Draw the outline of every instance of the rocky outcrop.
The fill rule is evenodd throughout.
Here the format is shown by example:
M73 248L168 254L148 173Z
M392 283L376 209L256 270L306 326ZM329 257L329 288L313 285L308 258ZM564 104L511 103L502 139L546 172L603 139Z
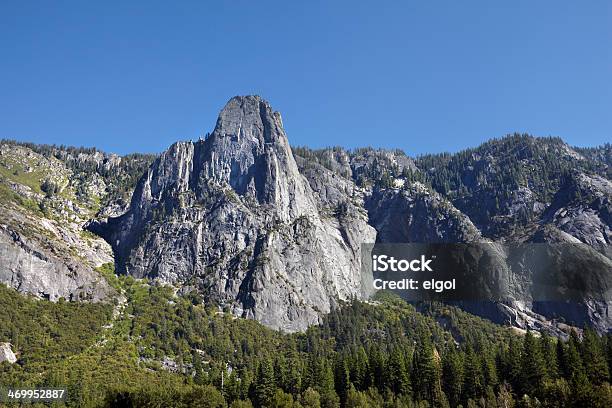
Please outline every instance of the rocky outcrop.
M502 257L493 257L493 268L487 267L483 275L494 269L503 270L500 281L506 282L499 293L502 302L463 302L460 306L470 312L490 319L501 324L510 324L521 328L548 332L555 335L564 337L567 331L564 327L567 323L577 327L590 326L604 334L612 327L612 260L589 246L550 226L545 226L536 234L539 242L506 245L506 254Z
M589 176L583 173L579 173L568 177L560 189L555 195L553 201L544 215L544 221L580 241L600 250L612 258L611 246L612 240L612 182L599 176L593 175Z
M480 232L473 224L470 219L454 207L449 201L417 182L400 189L389 189L376 191L367 199L366 206L370 215L370 221L378 233L378 243L404 243L408 242L425 243L431 243L474 242L482 239Z
M11 344L6 342L4 343L0 343L0 363L7 361L10 364L14 364L17 360L16 356L12 350Z
M51 146L1 140L0 145L0 282L19 291L54 301L61 298L76 300L100 301L109 299L116 294L94 268L113 261L112 248L103 239L83 230L83 225L98 212L118 214L126 211L122 206L125 196L129 196L142 171L153 158L148 155L132 155L121 157L102 153L94 149Z
M69 300L85 300L94 302L108 300L114 292L107 283L99 274L82 263L74 260L64 254L53 252L39 244L36 239L26 237L4 225L0 225L0 282L21 292L33 295L46 300L56 301L62 298Z
M480 147L453 155L444 154L417 159L420 168L416 169L407 162L393 163L398 154L383 155L371 148L348 151L338 148L315 150L301 148L296 152L305 161L299 168L310 179L314 162L341 176L343 186L352 182L365 186L363 196L370 223L377 231L377 243L414 242L475 242L492 240L510 243L531 242L537 243L576 244L585 243L610 257L609 180L599 175L587 175L591 168L606 175L606 163L600 168L558 139L540 139L516 135L486 143ZM606 299L605 287L580 301L562 302L535 300L530 292L529 277L522 276L520 269L516 267L507 290L507 299L502 302L462 302L460 307L499 323L508 323L525 329L544 330L562 337L567 330L566 322L579 326L589 324L604 332L612 327L608 317L611 304ZM334 179L318 179L322 196L338 195ZM418 180L429 180L438 191ZM573 176L564 179L562 174L569 170ZM386 176L384 184L378 182Z
M332 148L326 148L315 150L304 147L299 147L294 150L295 155L304 161L306 168L312 164L317 164L327 169L333 173L361 185L374 181L386 174L404 175L418 171L413 159L409 157L401 150L391 150L367 148L361 148L349 151L337 146Z
M365 215L327 214L322 206L332 203L337 207L348 203L332 198L332 192L323 199L317 198L311 185L300 173L284 132L280 115L258 96L232 98L221 112L214 131L205 141L176 143L157 159L140 181L133 196L129 211L122 216L91 225L90 229L102 235L114 246L118 271L138 277L155 278L163 282L187 286L205 293L207 298L233 310L236 314L257 319L269 326L291 331L303 329L318 321L320 314L329 311L334 302L361 295L359 244L375 240L375 231L367 223Z

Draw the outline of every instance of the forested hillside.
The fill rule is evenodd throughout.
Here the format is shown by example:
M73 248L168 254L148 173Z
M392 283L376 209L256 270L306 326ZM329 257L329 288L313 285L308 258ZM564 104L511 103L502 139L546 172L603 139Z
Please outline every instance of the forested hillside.
M111 278L114 285L124 293L125 300L116 304L114 318L110 306L64 303L53 304L25 298L5 288L0 289L2 321L0 336L10 341L20 357L17 364L0 363L0 383L34 387L68 387L67 406L244 407L407 407L484 406L489 407L584 406L607 407L612 401L612 389L609 384L612 365L612 336L600 337L590 330L572 334L566 343L533 332L520 333L508 327L499 327L452 307L432 304L420 306L421 312L393 296L382 294L372 303L355 301L334 310L318 325L301 334L283 334L266 328L257 322L235 318L214 308L205 309L195 295L182 297L174 295L172 290L127 278Z

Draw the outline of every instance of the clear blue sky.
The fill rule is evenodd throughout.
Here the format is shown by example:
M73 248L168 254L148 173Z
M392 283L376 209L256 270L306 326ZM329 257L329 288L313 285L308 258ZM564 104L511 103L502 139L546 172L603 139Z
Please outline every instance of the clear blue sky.
M92 146L117 153L162 151L175 140L195 138L213 129L218 111L233 94L260 94L281 112L291 144L318 147L332 145L402 148L411 156L427 152L456 151L514 131L562 137L572 145L598 145L612 140L612 2L608 1L263 1L109 1L87 2L0 0L0 138L12 138L34 142Z

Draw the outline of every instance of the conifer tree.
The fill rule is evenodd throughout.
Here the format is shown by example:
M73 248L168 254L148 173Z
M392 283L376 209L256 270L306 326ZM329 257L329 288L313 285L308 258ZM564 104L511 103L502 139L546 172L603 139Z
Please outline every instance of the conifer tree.
M296 357L292 357L290 361L285 382L282 387L288 392L294 395L298 395L302 389L301 363L300 359Z
M591 407L593 398L593 389L584 370L578 370L573 375L570 383L570 387L571 391L570 396L572 406L577 407Z
M265 359L260 362L255 380L254 389L254 400L258 406L269 406L276 391L275 378L273 366L269 359Z
M559 376L566 378L568 378L567 374L569 370L567 364L567 352L565 343L559 338L556 342L555 350L556 358L558 366Z
M308 361L305 369L304 378L304 387L316 389L321 381L321 373L322 367L321 362L318 356L311 352L308 357Z
M443 389L452 407L460 404L463 385L463 363L460 355L454 348L450 348L443 357Z
M368 383L369 375L369 362L367 354L363 346L359 346L353 355L351 366L350 378L352 383L355 384L356 388L360 390L364 390L368 388L370 384Z
M442 372L441 367L441 361L438 352L434 348L428 336L421 336L420 341L415 352L413 374L413 384L416 386L414 390L417 397L424 400L431 401L433 406L444 406L446 399L442 390L441 376Z
M523 344L523 351L521 361L521 392L533 396L541 389L545 378L545 370L543 357L538 343L531 332L532 331L527 331Z
M335 390L334 379L334 373L332 363L327 360L321 359L319 367L321 371L317 390L321 397L321 406L325 408L336 408L339 404L339 398Z
M241 399L247 399L249 396L249 392L252 387L253 377L250 370L244 368L239 371L239 376L240 380L238 390L239 388L239 395Z
M369 374L370 380L370 384L374 385L380 392L384 391L386 385L384 379L385 381L385 364L384 357L381 351L378 346L374 345L369 348L368 358L370 371Z
M592 329L586 328L583 335L583 340L581 346L582 353L581 353L587 376L593 385L600 385L609 380L609 372L607 363L603 348L597 335Z
M513 389L519 389L521 381L521 358L522 348L516 339L512 338L509 344L508 350L505 359L505 371L506 377L509 381Z
M204 385L206 382L206 376L203 370L203 367L200 355L196 352L194 350L192 358L193 364L193 369L195 373L194 380L195 383L199 385Z
M468 347L465 357L464 372L464 377L463 381L464 387L464 398L471 399L475 399L482 395L484 388L484 377L480 360L477 355L471 347Z
M547 333L543 332L540 339L540 349L542 350L543 358L545 362L546 374L547 378L552 379L558 378L559 374L559 364L558 364L556 347L555 343ZM557 342L561 342L558 339Z
M484 378L484 382L487 386L491 386L493 389L497 388L499 382L498 378L497 369L493 358L488 352L482 356L482 367Z
M580 351L580 341L576 332L572 331L568 342L565 348L564 359L564 371L566 379L571 381L573 377L579 373L584 373L584 367L581 356Z
M281 354L276 356L274 360L273 369L275 377L275 383L281 388L286 390L285 385L288 381L288 367L287 362L284 355Z
M343 356L339 355L336 358L334 366L334 376L335 388L338 395L341 401L346 401L351 384L350 381L348 364L346 360Z
M409 395L411 391L410 384L409 371L406 364L405 355L398 347L395 347L391 353L388 362L386 371L388 379L388 385L393 392L398 395Z
M222 391L224 396L227 401L232 401L237 400L241 398L240 386L240 382L237 377L235 370L233 370L226 378Z
M487 408L497 408L497 398L496 398L494 390L492 386L487 386L485 391L485 395L481 398L481 405L486 407Z

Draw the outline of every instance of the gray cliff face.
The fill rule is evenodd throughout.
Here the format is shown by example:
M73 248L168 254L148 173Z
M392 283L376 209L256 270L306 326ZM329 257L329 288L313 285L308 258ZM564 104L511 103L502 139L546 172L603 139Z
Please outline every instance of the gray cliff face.
M375 240L375 234L364 214L326 214L324 199L318 199L309 182L300 174L283 129L280 115L258 97L236 97L229 101L221 113L214 131L207 140L175 144L154 163L137 185L128 213L101 224L92 224L90 228L101 234L113 245L119 270L137 277L157 278L163 282L187 286L199 291L242 316L258 319L269 326L286 330L300 330L318 321L319 315L329 311L334 302L361 295L359 244ZM348 205L344 199L336 206Z
M62 255L54 253L44 248L33 239L29 239L12 230L6 226L0 226L0 282L21 292L30 294L47 300L56 301L62 298L69 300L101 301L108 300L114 292L106 282L98 273L79 262Z
M378 242L384 243L417 242L437 243L468 242L475 242L483 239L480 232L473 224L469 218L454 207L450 202L418 182L413 184L409 188L397 189L388 189L384 191L377 191L369 197L367 205L370 215L370 221L378 233Z
M115 292L94 268L113 261L112 249L104 240L91 234L85 234L81 226L95 214L92 202L104 199L109 182L96 171L86 173L78 168L93 168L100 155L82 153L77 160L75 155L47 146L25 146L2 141L0 150L0 282L20 292L55 301L60 299L90 301L107 301L114 296ZM104 172L103 166L112 166L103 159L99 166ZM65 161L56 158L63 155Z
M580 173L570 177L556 194L544 217L546 221L567 234L590 246L605 252L609 251L612 240L612 182L600 176ZM612 255L608 252L608 256Z
M335 302L368 295L361 286L360 265L360 244L371 242L525 242L582 242L605 253L610 234L609 181L601 176L586 176L585 158L554 138L543 142L518 136L491 142L468 153L413 160L400 151L331 148L316 151L305 148L290 149L280 115L258 96L232 98L219 115L215 129L205 141L175 143L154 162L137 184L129 208L124 214L91 223L89 229L104 237L113 247L117 271L141 278L145 277L181 287L181 293L193 290L240 316L257 319L268 326L290 331L302 330L328 312ZM462 304L465 309L498 322L548 330L559 335L559 325L547 319L559 315L572 322L591 323L604 332L611 325L606 316L609 303L593 296L573 306L530 301L528 275L508 279L507 302ZM562 165L582 169L573 183L563 182L558 175L547 174L545 164L560 156ZM449 178L456 171L459 177Z
M608 147L577 152L558 139L541 139L514 135L453 155L444 154L422 157L411 163L395 152L382 153L371 149L348 151L338 148L315 150L300 148L295 153L306 162L299 168L306 176L315 163L335 173L348 183L353 182L363 187L364 208L368 210L369 222L377 231L377 242L515 242L584 243L610 257L610 201ZM507 302L463 302L460 306L469 311L499 323L509 323L519 327L545 330L564 337L564 321L579 326L589 323L602 332L610 330L612 323L609 318L611 302L605 299L605 286L579 302L533 302L530 293L530 277L515 267L505 291ZM329 195L327 187L322 187L323 195ZM502 266L505 261L502 256L498 261Z

